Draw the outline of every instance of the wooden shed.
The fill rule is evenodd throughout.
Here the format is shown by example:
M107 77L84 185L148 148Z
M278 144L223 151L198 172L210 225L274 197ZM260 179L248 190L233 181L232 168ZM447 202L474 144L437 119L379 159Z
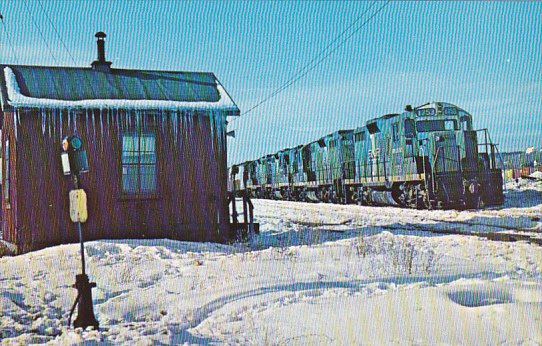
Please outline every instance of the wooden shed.
M226 117L239 115L239 110L213 73L133 70L111 68L103 53L103 38L98 38L98 59L88 68L1 65L0 70L1 106L1 167L2 232L4 240L16 245L20 253L58 244L79 241L75 226L70 220L68 195L73 186L72 178L63 174L60 155L62 139L69 135L79 135L87 152L89 171L80 175L80 184L88 196L88 220L83 226L85 240L115 238L166 238L197 241L215 241L224 239L229 229L227 192Z

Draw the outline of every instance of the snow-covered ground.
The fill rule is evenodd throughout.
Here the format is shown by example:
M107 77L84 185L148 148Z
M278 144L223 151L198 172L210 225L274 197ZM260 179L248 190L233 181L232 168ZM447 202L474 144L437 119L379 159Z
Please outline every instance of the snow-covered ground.
M337 345L368 344L542 344L542 247L524 242L497 242L476 236L446 235L424 232L448 230L468 233L507 232L539 236L542 229L542 182L522 180L519 185L510 183L504 207L475 211L423 211L384 207L369 207L254 200L257 221L261 222L261 234L251 238L249 242L229 245L158 240L106 240L86 243L87 273L98 286L93 290L94 308L101 330L75 330L66 327L69 311L77 293L71 286L80 268L78 244L63 245L19 256L0 258L0 337L5 345L39 343L62 344L168 344Z

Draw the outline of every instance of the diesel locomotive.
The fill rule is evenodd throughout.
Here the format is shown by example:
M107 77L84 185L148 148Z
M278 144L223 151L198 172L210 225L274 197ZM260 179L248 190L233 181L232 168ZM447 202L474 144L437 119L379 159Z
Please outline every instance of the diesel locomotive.
M473 130L472 115L451 103L431 102L418 107L406 106L403 113L386 115L368 120L364 126L351 130L339 130L310 143L287 149L230 167L230 190L237 194L245 193L251 197L303 201L343 203L355 203L363 205L391 205L416 208L480 208L487 205L498 205L504 202L502 172L497 163L497 146L492 142L487 129Z

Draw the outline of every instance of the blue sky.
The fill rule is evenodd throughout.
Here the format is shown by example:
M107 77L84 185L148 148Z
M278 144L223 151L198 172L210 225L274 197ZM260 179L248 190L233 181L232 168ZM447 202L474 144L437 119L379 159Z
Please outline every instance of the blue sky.
M401 112L406 104L416 105L438 100L454 103L473 114L476 128L489 128L493 140L500 144L500 151L523 150L528 146L542 148L542 2L397 2L389 3L378 15L319 66L276 97L233 122L229 128L236 130L236 139L228 139L229 162L235 163L311 141L336 130L359 127L368 119L388 113ZM240 1L236 2L128 1L42 1L20 0L0 4L5 26L0 27L0 62L39 65L65 65L88 66L96 57L94 32L103 31L107 33L106 56L117 68L131 68L214 72L242 110L246 111L279 87L314 58L370 6L372 2L334 1ZM16 58L9 47L7 34L13 44ZM62 37L62 44L46 14ZM372 11L383 4L377 2Z

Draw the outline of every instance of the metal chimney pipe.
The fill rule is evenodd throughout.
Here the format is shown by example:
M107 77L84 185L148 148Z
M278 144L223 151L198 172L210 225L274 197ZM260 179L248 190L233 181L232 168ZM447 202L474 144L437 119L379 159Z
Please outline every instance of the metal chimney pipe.
M106 61L105 56L105 40L106 34L103 32L98 32L94 35L97 39L97 48L98 56L96 61L92 62L91 66L94 70L102 72L110 72L110 67L112 63L108 61Z
M105 40L106 34L103 32L98 32L94 35L97 39L97 49L98 55L97 60L100 62L105 62Z

